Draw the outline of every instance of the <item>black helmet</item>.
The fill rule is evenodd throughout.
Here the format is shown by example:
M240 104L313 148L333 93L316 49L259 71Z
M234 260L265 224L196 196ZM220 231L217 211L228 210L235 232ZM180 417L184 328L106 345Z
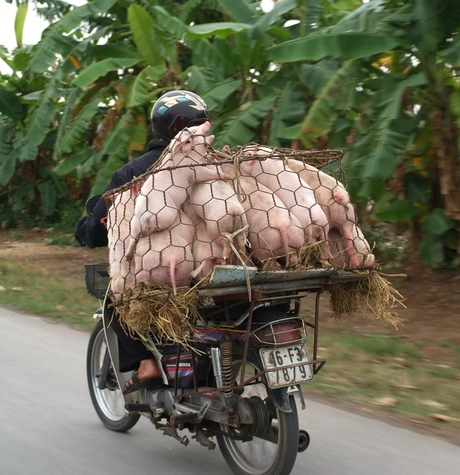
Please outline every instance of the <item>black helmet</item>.
M161 138L169 141L180 131L186 127L198 125L210 120L210 117L207 105L200 96L192 92L183 90L176 90L165 93L158 99L153 107L151 114L152 127L155 134Z

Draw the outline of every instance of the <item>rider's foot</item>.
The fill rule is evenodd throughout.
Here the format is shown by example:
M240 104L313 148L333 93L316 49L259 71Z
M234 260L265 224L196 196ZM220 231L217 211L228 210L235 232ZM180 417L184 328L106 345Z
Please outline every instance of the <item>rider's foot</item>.
M163 381L159 371L155 364L153 359L141 360L138 370L134 372L129 380L125 384L123 393L126 394L142 389L153 389L159 387L163 384Z

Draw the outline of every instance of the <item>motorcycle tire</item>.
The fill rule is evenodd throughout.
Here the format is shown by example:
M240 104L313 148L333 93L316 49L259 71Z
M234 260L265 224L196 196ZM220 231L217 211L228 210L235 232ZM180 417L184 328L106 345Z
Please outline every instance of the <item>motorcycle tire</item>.
M102 320L99 320L95 326L91 334L88 345L87 356L87 380L91 399L97 414L105 426L109 429L118 432L125 432L129 430L136 424L140 417L140 414L126 412L124 398L111 365L106 369L108 373L104 390L99 388L99 381L107 351L105 335Z
M294 398L291 395L289 399L292 412L288 413L277 410L268 396L264 382L260 380L255 384L251 384L245 388L242 396L261 400L268 406L273 414L273 419L277 428L276 443L256 436L250 440L244 441L223 435L217 435L218 445L227 464L236 475L286 475L290 473L296 461L299 439L299 426L297 410ZM260 372L260 365L254 358L248 357L246 364L245 372L252 375ZM234 375L237 376L241 370L242 361L234 359Z

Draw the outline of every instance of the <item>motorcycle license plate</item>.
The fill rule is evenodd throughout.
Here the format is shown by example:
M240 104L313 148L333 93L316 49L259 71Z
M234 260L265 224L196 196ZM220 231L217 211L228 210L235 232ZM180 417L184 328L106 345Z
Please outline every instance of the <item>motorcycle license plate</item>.
M265 374L270 388L275 388L288 386L311 380L313 379L312 367L308 364L309 360L307 348L303 342L298 344L286 347L265 348L260 350L261 359L266 370L270 370Z

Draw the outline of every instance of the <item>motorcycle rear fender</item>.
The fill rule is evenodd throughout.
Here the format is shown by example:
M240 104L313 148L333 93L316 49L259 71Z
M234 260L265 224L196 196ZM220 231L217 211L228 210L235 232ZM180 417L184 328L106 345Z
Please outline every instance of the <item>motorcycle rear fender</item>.
M292 411L289 400L289 392L288 394L289 387L280 388L272 389L267 386L266 387L269 396L274 402L276 408L283 412L287 413L291 413Z

